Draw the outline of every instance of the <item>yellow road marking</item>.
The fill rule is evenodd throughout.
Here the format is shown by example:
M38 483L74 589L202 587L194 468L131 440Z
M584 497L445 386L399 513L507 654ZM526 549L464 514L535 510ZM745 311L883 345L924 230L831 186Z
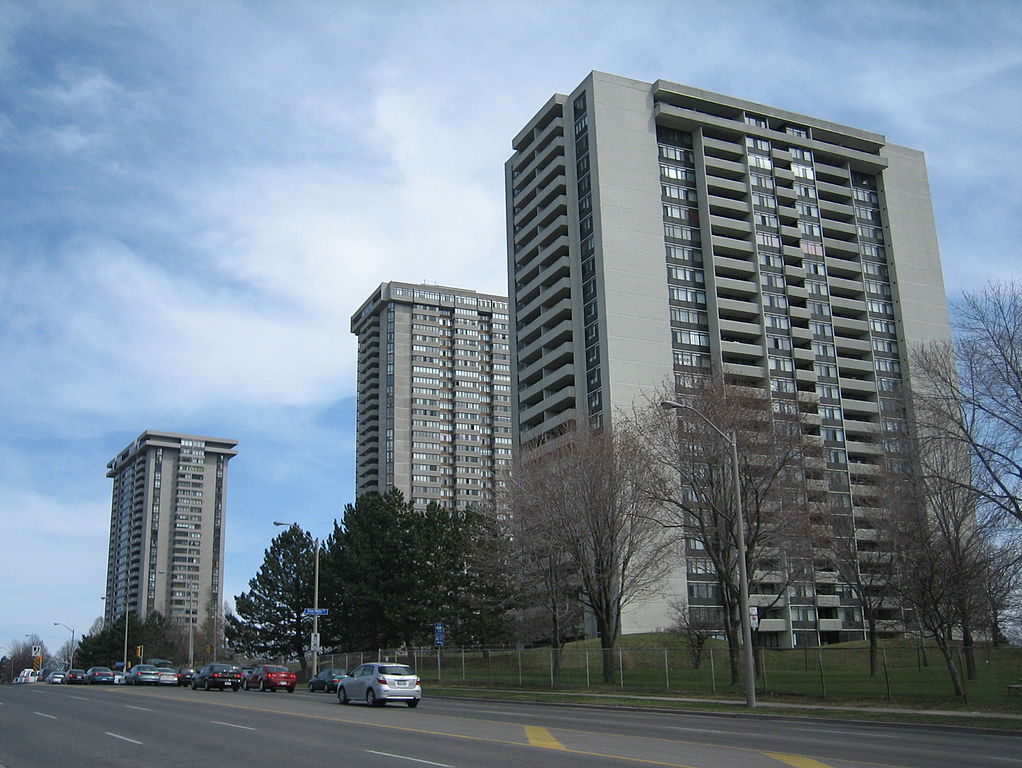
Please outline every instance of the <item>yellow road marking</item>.
M832 768L826 764L809 757L804 756L769 752L764 752L765 755L795 768Z
M555 738L548 729L543 727L525 725L524 729L530 745L533 746L557 750L566 750L566 747Z

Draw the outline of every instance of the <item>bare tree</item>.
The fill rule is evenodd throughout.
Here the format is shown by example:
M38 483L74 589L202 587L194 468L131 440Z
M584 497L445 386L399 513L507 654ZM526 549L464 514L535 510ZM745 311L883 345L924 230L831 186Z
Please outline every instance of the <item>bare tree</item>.
M812 565L812 510L819 509L825 497L818 487L823 468L821 438L809 435L804 409L815 404L796 398L773 401L763 390L728 384L716 378L696 386L683 396L683 402L699 414L685 409L667 411L658 407L659 397L635 415L634 428L644 451L643 491L654 504L661 524L698 543L705 557L711 560L724 610L724 630L728 645L732 685L739 683L741 618L739 609L738 546L729 445L708 427L703 417L723 432L736 434L747 565L750 587L767 579L783 593L790 579ZM664 391L664 397L674 397L674 391Z
M560 673L561 649L566 638L575 635L581 624L581 605L578 599L579 581L573 575L571 564L559 544L559 521L547 505L555 490L550 484L550 477L542 464L521 464L503 486L507 491L506 502L507 517L510 522L509 535L515 543L510 557L522 604L521 625L529 640L548 639L553 650L553 674L556 679Z
M1012 284L1003 287L991 285L979 293L965 295L955 308L956 339L954 344L931 344L915 350L912 359L915 418L925 430L961 445L971 457L972 471L960 479L976 494L981 513L1009 515L1015 522L1022 522L1022 285Z
M566 434L555 448L548 445L542 456L525 456L515 471L523 493L518 502L528 510L525 521L541 526L534 534L549 541L549 551L538 551L550 565L566 565L577 588L577 596L594 621L603 652L603 678L606 683L613 679L614 663L612 651L620 634L623 608L658 589L669 564L667 552L673 538L653 520L635 477L644 469L634 442L626 432L608 430L601 433L577 432ZM549 571L550 578L564 578L563 572Z
M723 622L723 617L719 609L691 606L685 601L676 601L671 604L673 621L670 631L678 636L689 651L694 669L700 668L706 644L719 630Z

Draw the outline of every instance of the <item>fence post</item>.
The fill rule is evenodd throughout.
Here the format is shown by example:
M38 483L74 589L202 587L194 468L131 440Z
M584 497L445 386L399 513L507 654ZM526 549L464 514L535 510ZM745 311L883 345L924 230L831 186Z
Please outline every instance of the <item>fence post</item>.
M619 662L619 668L620 686L623 690L624 686L623 665L623 653L622 649L618 648Z
M822 696L825 700L827 698L825 678L822 649L818 646L818 655L821 686Z
M550 682L550 686L552 690L554 687L554 649L551 645L549 653L549 660Z
M523 687L523 681L522 658L522 653L521 649L517 649L518 672L519 674L519 688Z
M669 661L669 652L667 648L664 649L665 675L666 690L669 691L670 689Z
M461 653L461 657L462 677L463 683L466 679L465 651L466 650L462 646Z
M710 647L710 655L711 677L711 688L714 695L717 692L715 680L715 670L714 653L714 649Z
M763 693L766 693L768 686L767 678L766 659L765 649L761 646L759 649L759 655L763 689Z
M589 651L588 646L585 650L586 668L586 686L589 687L591 686L590 679L590 664Z

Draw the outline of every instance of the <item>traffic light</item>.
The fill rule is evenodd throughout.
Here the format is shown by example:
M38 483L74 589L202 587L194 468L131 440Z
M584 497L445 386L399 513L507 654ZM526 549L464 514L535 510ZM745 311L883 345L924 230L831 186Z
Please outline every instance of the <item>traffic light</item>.
M140 644L136 646L135 650L135 654L137 658L142 659L143 657L144 646Z

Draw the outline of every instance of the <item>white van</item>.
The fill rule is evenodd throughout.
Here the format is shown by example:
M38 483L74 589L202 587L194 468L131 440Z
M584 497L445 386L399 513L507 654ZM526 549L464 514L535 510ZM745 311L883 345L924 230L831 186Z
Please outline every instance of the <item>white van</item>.
M39 671L28 668L22 670L20 674L14 680L15 683L27 683L38 682L40 673Z

